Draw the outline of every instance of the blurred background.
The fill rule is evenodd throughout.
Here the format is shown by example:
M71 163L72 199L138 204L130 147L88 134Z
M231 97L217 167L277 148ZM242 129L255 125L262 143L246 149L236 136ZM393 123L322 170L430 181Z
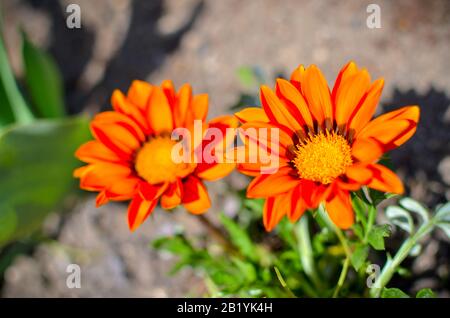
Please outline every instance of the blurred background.
M133 79L142 79L158 84L165 79L172 79L177 86L190 81L195 92L210 94L209 118L230 111L243 93L254 94L258 88L247 86L238 80L239 70L245 67L254 67L271 80L279 74L288 75L299 64L317 64L324 72L331 86L341 66L351 60L368 69L373 79L384 76L386 83L379 110L388 111L404 105L417 104L421 106L421 119L417 133L408 143L392 153L393 166L405 181L409 195L430 207L450 200L450 1L385 1L229 0L218 1L184 0L111 0L107 1L1 0L4 40L14 74L20 81L24 73L20 55L22 43L19 27L24 30L32 43L48 52L54 59L61 72L66 110L70 114L84 113L91 115L110 108L109 99L114 88L126 90ZM167 213L158 209L136 233L131 234L126 224L126 205L112 204L96 209L94 196L78 194L78 198L65 205L64 213L51 213L45 220L42 232L45 238L9 243L0 250L0 297L64 296L107 297L171 297L201 294L204 289L200 278L190 271L168 278L167 273L173 261L169 255L154 252L148 247L151 240L182 227L193 233L202 230L196 220L182 211ZM440 296L450 297L448 279L450 251L448 240L438 232L427 240L421 256L404 265L412 269L415 279L405 288L417 290L426 287L436 289ZM229 191L230 187L240 189L245 187L246 179L235 174L221 182L209 186L214 206L210 211L211 216L220 209L232 214L237 208L237 201ZM73 262L82 267L82 289L66 288L66 266ZM81 29L71 29L66 26L67 5L78 4L81 10ZM367 5L377 3L381 9L381 28L367 28Z

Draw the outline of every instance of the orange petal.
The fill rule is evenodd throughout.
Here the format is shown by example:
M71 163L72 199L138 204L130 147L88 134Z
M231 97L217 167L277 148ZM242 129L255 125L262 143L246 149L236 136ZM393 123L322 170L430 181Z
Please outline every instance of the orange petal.
M356 164L351 166L346 169L346 175L349 179L361 184L367 184L371 181L372 177L373 174L371 169L364 165L360 165Z
M202 182L198 178L191 176L184 181L183 186L183 193L182 202L185 208L190 212L194 214L201 214L207 211L211 205L210 199L206 188Z
M150 126L154 132L158 134L164 132L172 132L173 128L173 120L172 111L167 98L163 91L158 87L154 87L152 93L150 97L149 102L147 117Z
M151 201L147 201L143 199L140 195L136 195L130 203L128 210L128 223L130 231L135 231L145 220L152 212L157 204L157 200Z
M335 102L335 111L336 121L339 127L343 125L346 125L349 119L353 112L357 107L362 98L366 93L369 88L370 84L370 74L365 70L356 72L355 74L343 78L336 93Z
M186 114L186 124L184 124L188 127L192 126L194 122L194 120L200 120L204 122L207 116L208 110L208 95L206 94L201 94L199 95L193 96L193 97L190 104Z
M251 147L248 145L240 146L233 149L234 153L234 159L237 163L237 169L242 173L251 176L257 176L261 174L271 168L271 164L266 162L262 163L258 157L258 153L252 153ZM284 167L289 165L289 159L280 157L278 160L278 168Z
M291 190L290 193L290 208L288 211L287 215L290 221L293 222L297 221L303 215L307 208L307 207L306 203L301 194L301 188L302 187L298 186Z
M269 119L263 109L258 107L251 107L243 109L239 112L235 113L235 116L243 123L256 121L268 123Z
M343 229L347 229L351 227L354 223L354 215L353 211L350 196L348 191L338 190L330 200L326 202L326 209L331 219L339 228Z
M260 92L261 102L265 112L270 119L274 122L289 128L294 132L303 129L299 123L275 94L268 86L262 85Z
M101 161L120 162L121 160L119 156L114 152L100 142L96 141L97 140L93 140L87 142L79 147L76 152L75 155L78 159L85 162L90 163Z
M162 196L161 199L161 207L168 210L174 208L180 204L181 204L181 199L183 195L183 187L182 183L180 179L177 180L177 181L169 185L169 186Z
M283 79L277 79L277 95L284 103L289 112L294 115L294 116L300 124L302 126L307 125L305 126L314 127L313 118L303 97L297 89L289 82Z
M293 177L289 174L293 169L290 167L281 167L276 173L272 174L264 174L257 177L252 180L247 189L247 198L265 198L277 195L286 192L290 190L299 184L299 179Z
M140 109L134 104L129 101L121 91L115 90L112 95L111 102L112 106L115 111L123 114L133 119L139 126L145 134L149 134L149 126L145 118L141 109Z
M291 84L298 89L300 89L302 79L304 75L305 71L305 69L303 65L299 65L292 73L290 79Z
M150 201L157 200L163 193L167 188L168 185L164 183L165 184L154 185L150 184L147 182L141 181L139 184L139 193L141 194L142 198L148 201Z
M130 177L120 180L120 182L115 182L110 185L106 187L106 194L108 198L117 201L130 200L136 193L137 188L140 181L140 179L135 177Z
M380 116L373 120L358 134L357 138L372 138L383 144L383 151L388 151L399 146L405 142L415 133L420 112L419 108L416 106L407 106L409 107L404 107L396 111L390 112Z
M280 196L268 198L265 202L263 210L263 223L265 228L268 232L272 231L286 213L288 211L283 208L282 202L286 199L286 195L282 195Z
M80 182L80 188L91 191L100 190L109 187L116 182L120 182L125 179L129 177L132 173L131 169L127 166L124 165L106 162L98 162L91 164L82 170L82 174L80 174L81 179Z
M259 149L266 150L268 153L281 155L279 157L285 157L288 147L294 143L290 135L288 134L282 129L271 124L260 122L249 122L242 125L239 129L239 134L241 139L245 145L256 145ZM274 138L273 140L272 135Z
M206 166L208 167L202 170L202 171L197 173L197 176L202 179L209 181L214 181L223 178L228 175L235 169L236 165L237 164L231 163L217 163L215 164L210 164Z
M134 80L131 85L129 89L127 94L127 98L135 105L139 107L142 110L146 110L148 105L148 101L152 91L153 86L150 84L143 81L138 80Z
M96 206L97 208L109 202L109 198L106 195L106 191L101 191L96 197Z
M357 65L352 61L351 61L345 65L340 71L335 81L332 92L332 98L333 104L335 104L337 91L338 91L340 87L342 82L346 80L349 77L355 74L358 70Z
M373 176L372 180L368 185L368 187L372 188L379 191L399 194L403 194L404 190L403 183L395 173L389 169L382 165L378 164L372 164L367 167L371 169Z
M376 108L380 98L384 85L384 79L378 79L373 83L364 97L363 97L362 101L353 114L349 121L348 130L354 130L357 135L363 127L369 122L375 113Z
M320 125L322 125L325 119L329 119L333 122L333 112L330 93L327 83L325 78L321 72L315 65L312 65L306 69L304 75L301 79L301 88L303 95L306 99L310 110L313 115Z
M146 136L139 125L132 119L126 115L118 112L110 111L107 111L97 114L92 121L99 125L108 124L115 124L127 129L140 141L144 141L146 138Z
M171 80L164 80L161 85L161 88L164 94L165 94L168 101L172 108L175 104L176 102L176 95L173 83Z
M192 89L190 85L188 84L184 84L180 89L180 90L177 96L177 100L174 107L174 115L175 127L183 127L185 124L187 113L192 100Z
M372 139L359 139L358 137L352 145L352 156L359 162L368 163L372 163L376 161L381 157L383 153L383 149L379 143Z

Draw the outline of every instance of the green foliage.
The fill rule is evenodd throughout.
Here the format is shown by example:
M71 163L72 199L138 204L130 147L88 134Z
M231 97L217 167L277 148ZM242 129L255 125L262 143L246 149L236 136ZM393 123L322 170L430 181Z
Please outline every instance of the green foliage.
M416 298L434 298L436 297L434 293L431 289L427 288L423 289L422 289L416 293Z
M410 296L401 290L397 288L384 288L381 294L382 299L383 298L410 298ZM434 293L431 289L427 288L419 290L414 298L435 298L435 294Z
M33 116L19 90L10 66L5 46L2 35L0 33L0 129L9 124L16 122L25 124L30 122L33 120Z
M390 227L387 223L383 225L377 225L373 226L368 235L368 241L371 246L376 250L384 250L385 248L384 238L388 237L391 233Z
M65 113L62 82L61 75L53 59L45 52L41 50L31 43L25 33L22 32L23 45L22 50L25 72L25 77L28 89L37 113L40 117L47 118L54 118L63 117Z
M74 181L72 175L73 169L77 167L78 163L73 155L78 145L85 141L89 138L88 131L88 120L83 117L58 120L60 121L39 120L27 125L11 126L0 135L0 173L2 177L0 183L0 246L28 235L38 228L45 216L56 208L73 187Z
M253 261L257 261L257 256L255 252L256 251L255 246L251 240L247 232L231 219L226 216L225 214L221 213L219 217L222 224L230 236L230 240L234 246L236 246L242 255L247 258Z
M351 261L352 265L355 269L357 271L364 265L368 256L369 252L369 246L365 245L358 245L352 254Z
M381 294L381 297L384 298L410 298L406 293L401 290L397 288L384 288Z

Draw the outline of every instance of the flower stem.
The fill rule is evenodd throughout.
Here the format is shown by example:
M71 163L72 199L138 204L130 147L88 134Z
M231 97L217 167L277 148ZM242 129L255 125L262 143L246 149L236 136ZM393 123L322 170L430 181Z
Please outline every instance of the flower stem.
M333 298L335 298L339 296L339 293L345 281L348 271L350 262L350 258L348 257L346 257L343 266L338 282L333 294Z
M313 253L310 238L308 219L305 214L300 220L294 229L294 234L296 238L298 245L298 251L300 256L300 260L302 265L305 272L311 279L315 286L318 288L321 286L321 283L314 265Z
M218 243L222 245L225 250L234 253L238 252L236 250L236 249L230 242L221 229L212 223L204 214L201 214L196 216L196 217L208 231L211 235Z
M347 241L346 237L340 228L333 223L327 214L323 205L320 205L318 209L318 214L321 219L326 223L327 227L334 231L344 250L346 257L344 261L341 273L335 290L333 294L333 298L338 297L340 291L345 281L348 271L350 263L352 253Z
M373 286L370 291L370 296L374 298L380 297L381 292L383 289L389 282L395 273L397 271L398 267L409 254L411 250L423 236L425 236L433 228L434 224L433 220L431 220L424 224L423 224L415 234L404 241L400 248L392 259L388 259L380 275L376 280Z

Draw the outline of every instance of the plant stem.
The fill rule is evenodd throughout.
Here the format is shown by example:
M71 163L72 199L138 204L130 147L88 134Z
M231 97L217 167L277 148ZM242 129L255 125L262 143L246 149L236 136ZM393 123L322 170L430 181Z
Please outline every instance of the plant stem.
M404 241L400 248L392 260L388 260L385 265L380 275L376 280L373 286L370 291L370 296L374 298L380 297L381 292L383 289L389 282L397 270L398 267L409 254L412 248L416 245L418 241L432 229L435 221L431 220L424 224L423 224L415 234Z
M335 290L333 294L333 298L335 298L339 296L339 293L345 281L348 271L350 262L350 258L347 256L344 262L343 266L338 282Z
M333 294L333 298L338 297L340 289L341 289L345 281L348 271L352 253L348 244L347 239L341 229L333 223L327 214L323 205L320 205L318 209L318 214L327 225L330 229L334 231L344 250L346 257L344 261L341 273L335 290Z
M236 248L232 245L221 229L215 225L203 214L199 215L195 217L201 222L203 226L205 226L213 238L219 243L228 251L234 253L236 252Z
M308 218L305 214L294 228L294 234L296 238L298 245L298 252L300 256L300 260L304 269L305 273L309 276L316 287L320 288L321 284L320 280L317 274L314 263L313 254L310 238L309 228L308 223Z

